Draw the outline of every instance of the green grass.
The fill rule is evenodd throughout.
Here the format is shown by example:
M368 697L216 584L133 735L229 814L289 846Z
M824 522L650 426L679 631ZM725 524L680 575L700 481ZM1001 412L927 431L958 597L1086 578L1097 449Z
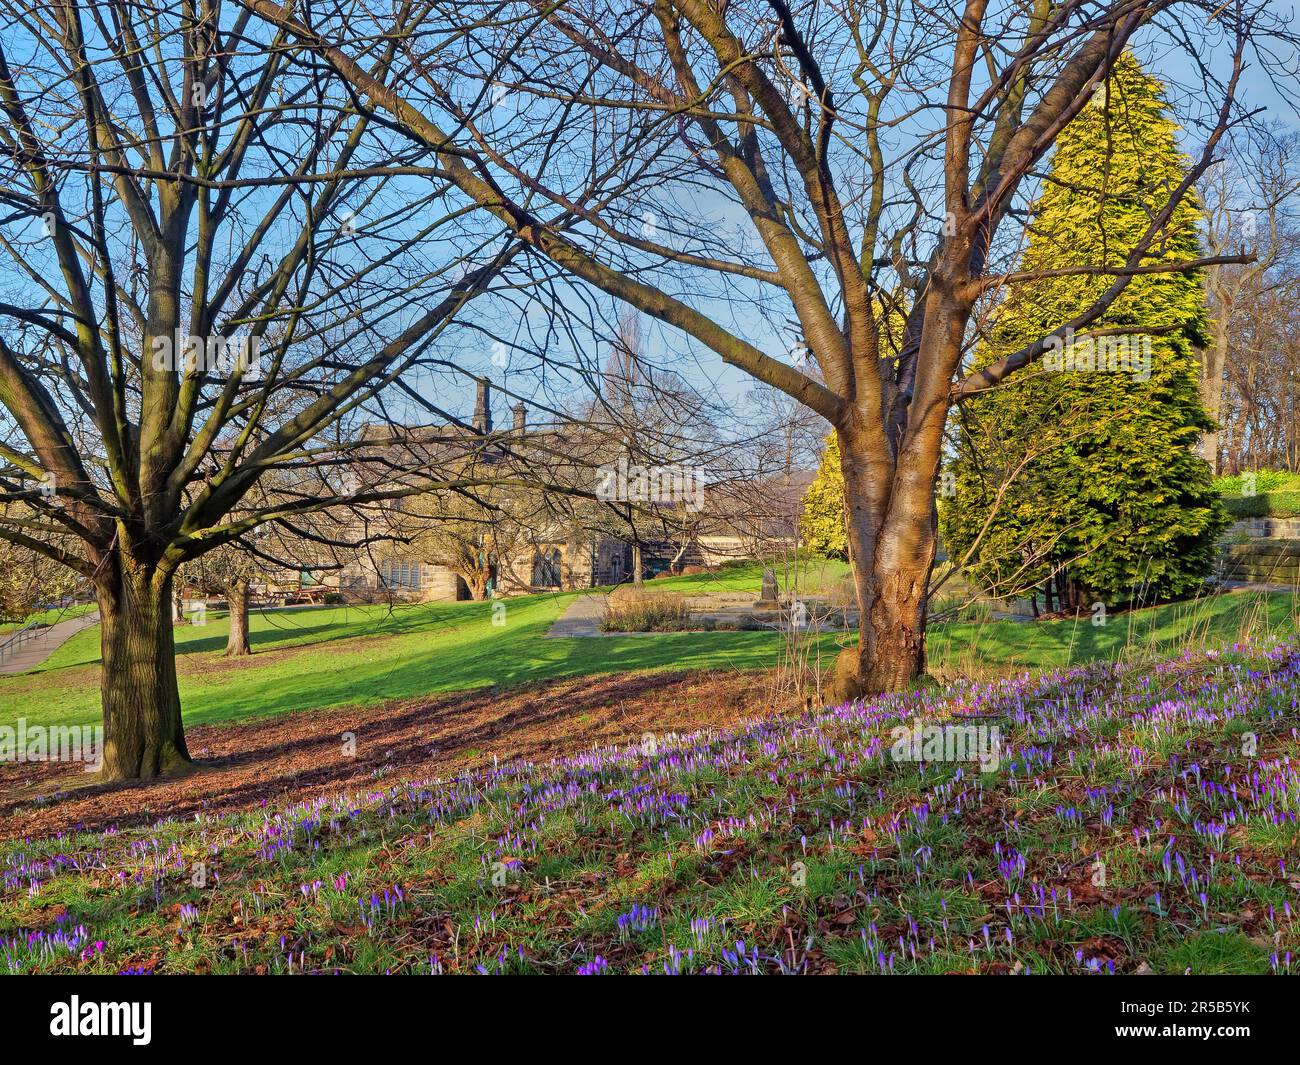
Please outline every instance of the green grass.
M226 618L211 614L207 625L176 628L180 690L187 723L216 723L310 709L357 705L500 684L506 686L572 676L661 669L759 669L774 666L781 651L781 636L763 631L646 634L593 638L543 638L576 593L508 599L504 626L494 626L488 603L446 603L385 607L332 607L252 614L250 629L254 656L233 661L221 657L229 627ZM1105 627L1094 627L1089 620L1039 622L954 622L934 625L930 638L931 671L942 676L1056 667L1137 652L1166 653L1188 646L1230 642L1249 632L1294 631L1298 606L1293 595L1238 593L1110 617ZM98 626L75 635L36 672L0 679L0 723L25 716L30 724L87 724L99 718ZM656 581L654 585L680 591L724 581L734 589L757 589L761 566ZM848 634L822 636L823 660L827 666Z
M346 607L253 614L249 621L253 657L237 661L220 658L229 627L226 618L210 615L207 625L176 628L180 693L188 724L228 721L308 709L372 704L389 699L586 674L655 669L760 668L772 662L777 640L769 633L673 633L650 638L604 639L546 639L544 634L574 596L570 593L508 600L504 626L494 626L488 603L425 604L397 607ZM26 716L30 724L92 723L99 715L98 626L74 636L36 671L18 677L0 677L0 721Z
M1253 476L1253 488L1255 493L1276 492L1291 492L1300 491L1300 474L1291 473L1284 471L1265 470L1255 472ZM1242 475L1229 476L1225 475L1214 478L1214 489L1225 496L1240 496L1246 483Z
M1251 474L1219 477L1214 480L1214 487L1222 496L1225 507L1234 518L1291 517L1300 516L1300 474L1264 469ZM1247 488L1251 492L1247 495L1242 494Z
M1156 958L1156 965L1161 971L1197 975L1262 975L1269 971L1269 952L1262 945L1249 942L1242 934L1225 931L1207 932L1192 936L1178 943Z
M788 563L739 562L726 564L716 571L659 578L648 581L646 586L654 590L673 591L692 596L722 593L753 593L756 597L761 589L762 572L766 568L772 568L783 592L791 579L797 579L799 586L811 594L831 589L850 573L847 563L810 558Z
M1300 516L1300 491L1276 491L1272 492L1261 492L1253 496L1224 496L1223 501L1228 512L1237 519L1272 517L1277 518L1288 518Z
M1107 616L1105 625L1094 625L1090 617L1040 622L995 621L991 622L954 621L933 626L929 638L929 652L934 672L977 672L982 668L1014 665L1023 668L1061 667L1086 661L1112 660L1131 653L1162 655L1187 647L1208 646L1239 640L1251 634L1296 631L1300 614L1300 597L1293 593L1259 593L1235 592Z

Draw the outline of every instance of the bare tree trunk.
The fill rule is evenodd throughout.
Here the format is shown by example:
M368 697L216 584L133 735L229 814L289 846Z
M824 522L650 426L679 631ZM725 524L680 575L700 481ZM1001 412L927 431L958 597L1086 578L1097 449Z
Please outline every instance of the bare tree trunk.
M830 691L832 702L842 702L868 695L907 688L925 672L925 589L928 583L928 569L921 567L895 567L875 573L859 569L854 576L860 614L858 646L841 652L837 659Z
M644 585L644 570L641 546L639 541L635 541L632 547L632 561L633 581L634 585L639 586Z
M251 654L249 639L249 582L245 580L236 580L225 589L229 608L229 619L230 623L227 647L224 653L227 656L243 656Z
M171 610L171 576L117 555L113 572L97 582L96 590L101 620L101 688L104 728L104 752L101 778L107 780L144 779L185 772L192 768L185 742L177 684Z
M852 433L837 432L846 489L846 528L860 618L858 647L840 652L830 687L831 700L839 702L909 686L925 671L925 620L926 592L936 544L931 517L932 499L918 507L915 500L895 498L891 507L911 507L906 515L891 515L878 495L882 478L870 474L872 460Z
M487 585L489 578L488 570L476 566L458 574L465 582L471 601L481 601L487 599Z
M953 295L950 284L936 280L925 305L919 367L910 406L916 412L891 443L874 410L854 411L847 423L836 428L845 488L847 536L860 612L858 647L846 649L837 658L830 694L837 701L908 688L924 673L928 589L938 543L935 495L953 372L958 364L971 305Z
M1202 354L1202 373L1200 383L1201 402L1206 412L1215 424L1215 428L1204 433L1202 454L1216 476L1220 473L1219 446L1223 391L1223 379L1229 339L1229 307L1221 307L1214 324L1214 333L1207 348ZM1225 294L1220 301L1229 299Z

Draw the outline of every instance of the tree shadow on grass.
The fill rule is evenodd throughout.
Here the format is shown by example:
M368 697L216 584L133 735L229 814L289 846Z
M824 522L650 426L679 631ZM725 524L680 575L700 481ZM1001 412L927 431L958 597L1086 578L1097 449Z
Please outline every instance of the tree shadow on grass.
M65 765L27 766L29 780L6 780L0 796L0 821L8 838L62 831L92 831L250 808L268 800L293 800L345 791L387 789L395 780L456 773L496 758L541 761L599 744L635 744L646 731L683 731L708 725L722 726L769 708L762 674L660 673L618 675L457 694L412 704L336 709L220 727L201 726L191 730L191 752L203 765L202 771L189 777L139 784L99 784L69 773ZM54 796L47 805L34 805L36 794Z

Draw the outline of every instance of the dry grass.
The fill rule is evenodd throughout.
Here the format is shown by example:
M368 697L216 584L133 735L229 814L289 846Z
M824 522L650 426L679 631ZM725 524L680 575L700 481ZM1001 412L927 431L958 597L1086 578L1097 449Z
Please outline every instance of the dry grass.
M681 593L666 591L651 591L631 585L624 585L614 590L608 598L606 614L601 624L602 631L611 632L670 632L688 630L692 625L692 617L685 598Z

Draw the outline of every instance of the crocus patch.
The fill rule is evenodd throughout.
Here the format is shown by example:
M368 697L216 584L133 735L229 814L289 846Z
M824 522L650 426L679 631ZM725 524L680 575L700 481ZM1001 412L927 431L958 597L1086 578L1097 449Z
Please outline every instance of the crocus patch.
M673 974L985 972L989 973L1292 972L1300 942L1300 646L1242 645L1153 663L1104 664L895 695L795 714L747 719L737 726L589 749L546 763L511 761L445 778L376 782L372 788L232 814L163 819L148 827L66 834L0 844L0 965L9 972L339 972ZM996 760L961 757L894 757L890 731L924 725L970 728L974 719L1000 737Z

